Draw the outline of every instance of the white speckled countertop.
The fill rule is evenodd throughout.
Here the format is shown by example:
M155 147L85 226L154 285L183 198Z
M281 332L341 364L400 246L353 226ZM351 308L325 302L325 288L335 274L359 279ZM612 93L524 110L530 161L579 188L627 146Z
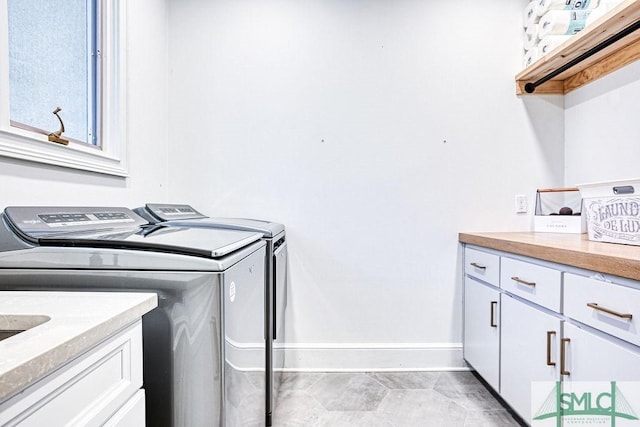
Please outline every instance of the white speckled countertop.
M29 323L31 316L36 316L35 321L49 320L19 334L0 341L0 403L83 353L124 327L129 325L157 306L157 295L152 293L96 292L47 292L25 291L0 291L0 330L24 327L24 323Z

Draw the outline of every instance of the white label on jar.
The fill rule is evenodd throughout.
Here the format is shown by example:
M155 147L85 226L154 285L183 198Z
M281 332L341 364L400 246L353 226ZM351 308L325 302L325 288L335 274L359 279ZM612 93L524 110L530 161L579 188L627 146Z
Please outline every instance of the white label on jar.
M231 282L229 288L229 299L232 304L235 300L236 294L236 287L235 282Z

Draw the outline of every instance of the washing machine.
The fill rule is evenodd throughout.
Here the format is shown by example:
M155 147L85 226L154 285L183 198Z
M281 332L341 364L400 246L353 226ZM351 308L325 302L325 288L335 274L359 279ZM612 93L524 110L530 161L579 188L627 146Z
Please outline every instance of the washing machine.
M135 208L135 212L152 224L161 224L171 227L184 227L214 229L226 229L260 233L266 244L265 293L265 319L266 353L265 357L266 413L266 425L270 426L275 403L279 390L285 361L284 354L285 332L285 313L287 298L287 244L284 224L254 219L236 218L213 218L203 214L189 205L181 204L168 204L148 203L143 207Z
M253 385L256 379L234 370L235 358L244 357L232 348L257 346L264 355L264 316L248 315L264 308L265 243L260 232L152 226L128 208L116 207L7 207L0 217L0 290L153 291L158 295L159 306L143 317L143 385L146 395L146 420L148 426L200 427L264 425L265 389ZM263 367L248 373L260 377L265 375Z

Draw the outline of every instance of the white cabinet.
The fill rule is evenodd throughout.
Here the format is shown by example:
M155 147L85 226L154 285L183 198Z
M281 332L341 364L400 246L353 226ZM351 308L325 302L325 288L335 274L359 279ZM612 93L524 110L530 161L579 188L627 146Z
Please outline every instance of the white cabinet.
M500 308L499 303L500 294L498 290L469 277L465 277L464 309L465 317L464 342L464 357L471 366L496 390L499 386L499 341L500 337L499 312Z
M141 427L145 425L144 404L144 391L140 389L142 385L142 322L138 321L44 378L28 387L21 393L0 404L0 425L30 427L74 425L97 426Z
M501 255L500 265L500 286L502 290L501 332L500 373L501 379L499 393L525 421L531 422L531 385L533 381L555 381L559 379L558 359L562 320L559 314L561 310L561 270Z
M531 382L620 381L640 381L640 325L640 283L627 280L622 284L602 280L593 272L492 250L465 247L464 306L464 358L526 422L531 422Z
M586 328L565 322L564 331L564 341L562 347L565 362L563 368L565 372L562 377L563 382L572 381L640 381L640 350L622 341L613 340L602 334L586 330Z
M517 300L513 297L506 294L501 294L501 339L500 394L519 415L527 421L531 422L531 381L559 381L559 348L561 329L561 320L558 316L544 312L527 303Z
M563 368L563 381L640 381L640 346L640 332L638 325L640 314L640 289L570 273L564 273L565 316L570 320L566 322L561 350L565 362Z

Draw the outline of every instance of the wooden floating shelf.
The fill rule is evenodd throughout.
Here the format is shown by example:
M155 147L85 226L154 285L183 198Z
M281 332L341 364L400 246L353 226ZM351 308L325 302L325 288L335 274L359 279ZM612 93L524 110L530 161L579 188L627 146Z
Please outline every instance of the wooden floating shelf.
M516 93L520 95L527 94L524 89L525 84L536 81L561 67L595 46L611 37L640 20L640 0L625 0L603 16L559 46L548 54L544 56L516 75ZM565 94L601 77L640 59L640 30L628 35L536 88L534 94Z

